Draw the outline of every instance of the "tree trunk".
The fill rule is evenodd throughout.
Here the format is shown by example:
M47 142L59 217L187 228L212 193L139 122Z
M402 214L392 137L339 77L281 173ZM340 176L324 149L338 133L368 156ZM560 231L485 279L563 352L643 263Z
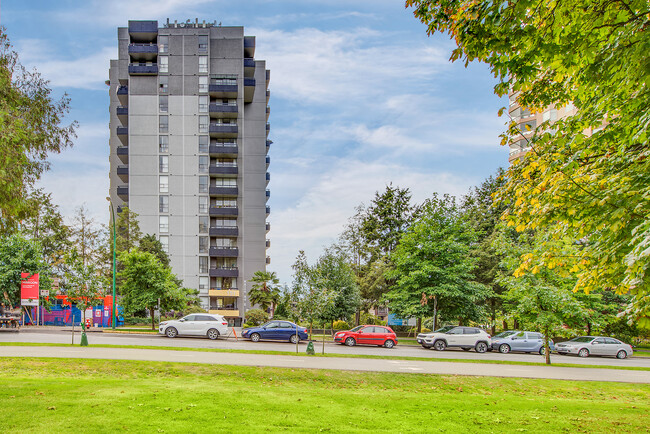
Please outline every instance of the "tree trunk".
M514 319L514 322L513 327L515 330L519 328L519 323L517 319Z
M152 330L156 330L155 325L154 308L152 307L150 308L151 322L152 326Z
M548 365L552 364L551 363L550 356L549 335L550 331L551 330L547 329L544 332L545 336L544 337L545 359L545 363Z
M357 309L355 316L355 326L358 326L360 322L360 309Z
M506 320L504 318L503 323L503 329L504 331L508 329L508 325Z
M437 330L438 328L438 316L437 309L434 313L433 331Z
M496 316L494 304L494 300L493 299L490 301L491 307L491 333L494 337L496 330L496 323L495 325L496 320Z
M591 335L592 331L592 326L590 322L588 320L587 323L587 335Z
M418 335L420 332L421 334L422 324L422 320L418 316L416 326Z

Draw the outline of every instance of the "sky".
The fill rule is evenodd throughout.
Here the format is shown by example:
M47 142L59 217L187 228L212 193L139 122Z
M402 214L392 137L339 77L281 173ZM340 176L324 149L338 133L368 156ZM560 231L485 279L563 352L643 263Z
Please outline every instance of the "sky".
M414 203L420 203L434 193L460 196L507 164L508 149L499 145L505 121L496 114L508 101L492 93L496 80L486 65L448 61L454 45L446 35L427 36L426 28L400 0L345 1L333 0L250 0L246 1L196 0L37 0L31 1L5 0L0 3L0 21L24 66L42 73L58 98L67 92L72 104L67 120L80 123L74 147L50 158L51 168L38 184L50 193L63 214L69 218L83 204L99 223L108 223L109 156L108 61L117 57L117 26L127 26L129 20L184 21L188 19L245 27L245 35L256 36L256 59L265 60L270 71L271 111L270 185L270 271L276 271L282 283L292 282L291 266L301 248L313 264L326 247L335 242L359 204L366 205L389 184L410 189Z

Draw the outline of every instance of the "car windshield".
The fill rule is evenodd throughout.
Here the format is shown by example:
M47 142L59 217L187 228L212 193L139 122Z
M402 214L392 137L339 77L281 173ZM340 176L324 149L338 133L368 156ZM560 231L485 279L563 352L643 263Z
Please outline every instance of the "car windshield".
M358 325L360 326L357 326L351 329L352 332L355 332L359 330L365 326L362 325Z
M571 339L570 342L579 342L584 343L592 341L595 338L591 337L576 337L578 338Z
M504 338L512 335L516 333L516 331L505 331L500 333L493 337L498 338Z
M436 333L445 333L450 330L456 327L457 326L446 326L434 331Z

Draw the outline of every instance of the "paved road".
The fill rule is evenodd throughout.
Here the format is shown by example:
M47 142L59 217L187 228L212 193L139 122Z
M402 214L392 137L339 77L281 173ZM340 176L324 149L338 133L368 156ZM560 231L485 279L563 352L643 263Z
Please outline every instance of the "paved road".
M650 383L650 371L617 370L593 368L576 368L537 366L496 365L473 363L465 363L370 359L329 358L231 353L217 353L186 351L83 347L23 347L1 346L0 356L11 357L91 358L96 359L137 360L203 363L221 365L263 366L305 369L322 369L414 373L527 378L544 379L641 383Z
M222 339L214 341L203 338L180 338L170 339L160 335L117 334L93 332L88 334L90 344L126 345L169 346L189 348L207 348L274 351L295 351L295 346L289 343L273 342L262 342L254 343L246 340ZM497 352L479 354L472 351L466 352L459 350L448 350L441 352L433 350L427 350L419 346L399 345L392 349L388 349L370 346L361 346L349 347L342 345L330 343L325 343L325 353L332 354L382 355L406 357L428 357L433 360L456 359L537 362L544 362L544 357L536 354L501 354ZM35 329L23 328L20 333L0 333L0 342L71 343L71 333L52 329ZM650 367L650 357L643 358L639 357L621 360L601 357L580 358L573 356L563 356L552 354L552 363L581 364L599 366ZM321 342L316 342L315 347L317 352L321 352ZM299 345L299 351L305 352L305 343ZM80 339L78 333L74 341L78 343Z

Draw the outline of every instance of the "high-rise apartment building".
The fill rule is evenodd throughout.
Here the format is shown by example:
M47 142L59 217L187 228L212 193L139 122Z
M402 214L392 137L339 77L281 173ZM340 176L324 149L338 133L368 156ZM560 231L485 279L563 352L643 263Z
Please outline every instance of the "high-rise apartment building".
M169 255L174 273L182 280L185 287L198 289L202 305L212 313L222 314L234 325L240 325L248 306L246 291L251 286L247 282L256 270L264 270L269 262L266 252L269 242L266 237L268 231L269 165L269 72L264 61L254 59L255 37L245 36L243 27L227 27L203 21L177 23L168 21L160 28L157 21L129 21L128 26L118 28L119 59L111 60L109 74L110 98L110 197L118 212L125 206L137 213L142 234L156 234Z

